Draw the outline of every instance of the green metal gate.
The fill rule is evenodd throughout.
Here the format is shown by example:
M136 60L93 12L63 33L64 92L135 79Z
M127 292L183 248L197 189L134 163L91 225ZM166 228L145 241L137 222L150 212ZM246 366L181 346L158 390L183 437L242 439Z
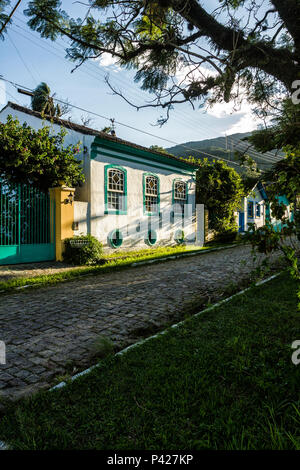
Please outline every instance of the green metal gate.
M43 261L55 259L55 210L54 201L50 201L49 195L27 185L9 185L4 181L0 179L0 265Z

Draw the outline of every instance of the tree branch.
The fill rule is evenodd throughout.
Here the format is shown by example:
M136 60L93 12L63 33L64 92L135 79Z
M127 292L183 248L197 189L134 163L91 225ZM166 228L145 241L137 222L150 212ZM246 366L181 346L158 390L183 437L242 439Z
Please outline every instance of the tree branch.
M288 31L293 38L295 43L295 47L297 52L298 58L299 60L300 52L300 25L299 21L300 15L300 2L297 0L270 0L277 10L279 15L283 21Z
M21 0L18 0L18 1L13 9L10 14L9 14L7 19L2 26L0 30L0 36L1 34L4 30L7 25L10 21L13 15L17 9L21 2Z
M276 48L264 41L252 42L245 37L243 31L225 26L220 23L203 8L199 4L196 0L175 0L172 3L173 8L185 18L189 22L196 26L203 35L209 38L213 41L214 46L220 50L225 50L236 55L235 62L242 61L241 66L243 67L247 66L254 67L258 66L267 73L275 77L283 83L290 92L292 89L292 83L297 75L298 70L296 66L291 67L293 56L291 52L286 48ZM285 62L292 68L291 73L287 75L286 70L281 69ZM279 2L286 3L281 0L271 0L275 3ZM286 0L294 2L295 0ZM240 51L239 55L236 51Z

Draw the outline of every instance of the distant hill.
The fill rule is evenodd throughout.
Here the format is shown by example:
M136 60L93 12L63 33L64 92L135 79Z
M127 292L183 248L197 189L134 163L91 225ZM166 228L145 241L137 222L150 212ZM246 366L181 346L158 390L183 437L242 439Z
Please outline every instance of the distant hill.
M206 158L210 161L214 160L216 156L236 163L235 151L249 154L257 164L259 169L264 170L268 170L272 165L271 157L273 156L278 160L282 158L282 154L276 155L275 152L264 154L259 153L249 146L248 142L242 141L243 138L247 137L252 134L250 133L241 133L233 134L228 136L220 137L198 141L188 142L165 149L170 153L179 157L188 157L190 156L202 159ZM228 164L240 172L243 172L243 169L234 163Z

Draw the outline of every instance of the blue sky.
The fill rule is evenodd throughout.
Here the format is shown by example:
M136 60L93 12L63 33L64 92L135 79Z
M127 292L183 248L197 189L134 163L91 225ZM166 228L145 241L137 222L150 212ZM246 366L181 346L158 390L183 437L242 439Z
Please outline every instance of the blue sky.
M71 74L74 64L64 58L64 43L61 39L56 43L42 39L39 35L28 28L23 11L28 1L23 0L5 37L5 41L0 41L0 74L7 79L33 89L42 81L47 82L53 92L61 99L67 98L72 104L103 115L168 140L178 143L201 140L238 132L245 132L256 128L257 124L252 117L249 105L246 102L238 112L233 112L233 105L218 105L207 112L202 109L193 110L188 104L178 105L172 113L169 122L161 128L154 125L163 112L158 109L149 108L137 111L118 96L113 96L104 81L105 75L109 73L111 82L125 93L128 98L140 105L149 97L133 81L133 74L116 66L108 56L100 63L92 61ZM157 145L169 148L172 144L116 124L116 132L118 137L146 146ZM26 106L30 106L30 99L18 93L15 87L0 80L0 108L9 100ZM86 11L85 6L64 0L63 6L76 17L82 17ZM89 126L101 130L110 121L92 116ZM81 123L81 116L89 114L72 109L71 120ZM211 10L218 1L207 1L203 4L208 4Z

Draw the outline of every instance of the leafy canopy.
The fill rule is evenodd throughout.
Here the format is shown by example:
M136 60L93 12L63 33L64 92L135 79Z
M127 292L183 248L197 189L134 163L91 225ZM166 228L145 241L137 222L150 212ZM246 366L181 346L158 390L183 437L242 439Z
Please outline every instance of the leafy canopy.
M299 144L300 126L300 104L294 104L291 99L287 99L279 103L270 125L265 128L253 132L251 136L245 139L249 141L257 150L263 153L276 149L280 150L286 147L291 149L292 147L297 148Z
M235 222L234 213L237 209L245 192L243 182L239 174L232 168L222 161L215 161L211 163L206 159L199 162L199 168L196 179L197 201L204 204L209 211L210 227L218 232L222 232L237 228Z
M66 147L63 146L66 131L62 129L58 134L52 135L50 126L43 126L40 130L35 130L25 123L22 126L19 121L8 115L7 122L3 123L0 122L0 177L5 179L9 182L31 184L45 191L52 187L59 186L63 181L66 185L74 186L85 180L84 179L81 166L81 161L76 157L80 150L79 144Z
M281 250L287 262L291 276L298 282L298 291L297 293L299 300L298 306L300 310L300 278L299 255L300 227L300 144L297 148L288 147L285 149L286 153L286 157L274 165L271 171L267 173L264 177L269 183L266 187L272 215L280 224L280 230L276 229L272 223L267 222L265 226L253 231L248 234L247 238L258 251L267 254L277 250ZM287 210L287 204L290 204L290 208L293 213L293 218L288 217Z
M156 94L156 100L145 106L162 106L168 115L174 104L189 101L193 106L197 100L201 106L206 102L240 100L243 90L251 103L263 103L270 109L276 96L289 98L293 92L293 82L300 78L300 2L296 0L271 0L264 2L257 0L221 0L204 4L196 0L89 0L81 2L82 17L75 19L66 11L62 9L62 2L58 0L30 0L25 11L29 26L43 37L54 41L60 37L68 41L66 48L67 56L79 66L90 58L100 58L106 52L115 57L122 66L136 70L135 80L140 82L142 88Z

